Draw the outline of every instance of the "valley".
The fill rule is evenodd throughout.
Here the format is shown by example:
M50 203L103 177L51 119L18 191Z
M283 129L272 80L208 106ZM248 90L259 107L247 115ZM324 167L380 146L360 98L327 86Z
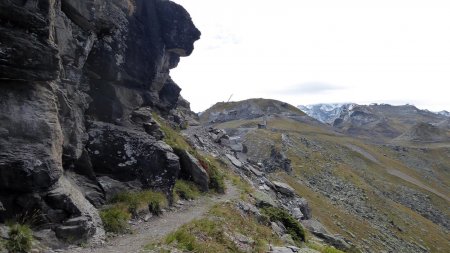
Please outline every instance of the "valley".
M359 132L355 137L348 134L342 134L339 128L335 130L324 124L319 124L301 112L270 113L271 109L261 107L259 111L267 111L263 116L247 111L252 117L230 119L227 110L232 111L236 108L245 108L248 101L242 101L240 105L224 109L222 105L216 110L214 106L202 115L203 122L213 119L219 123L213 124L215 128L222 128L242 142L245 151L237 156L253 164L260 163L266 165L275 159L274 153L283 154L290 162L290 169L286 170L280 167L270 170L270 178L286 181L310 202L314 217L333 233L339 234L364 249L377 252L399 250L403 252L440 252L449 247L449 231L450 161L450 150L447 143L441 141L434 143L392 143L388 141L382 143L371 135L361 138ZM266 129L258 129L257 125L266 120ZM258 100L252 100L251 104L267 104ZM408 121L400 117L399 121Z

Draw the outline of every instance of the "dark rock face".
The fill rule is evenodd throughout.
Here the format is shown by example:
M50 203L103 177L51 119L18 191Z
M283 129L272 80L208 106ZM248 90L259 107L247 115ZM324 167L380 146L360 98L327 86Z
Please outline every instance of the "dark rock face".
M59 238L66 239L84 240L92 236L97 238L102 236L101 221L94 206L98 207L120 190L147 188L154 188L167 192L171 190L180 170L179 160L171 148L161 141L163 135L151 117L153 111L170 117L173 113L180 120L176 110L180 97L181 88L170 78L169 71L179 63L180 57L190 55L193 50L193 44L200 36L189 15L180 5L164 0L115 0L107 1L85 0L2 0L0 4L0 202L6 211L0 212L0 220L11 218L19 212L39 210L46 225L54 230ZM186 101L182 98L181 103L185 112Z
M91 160L95 174L99 176L106 176L122 182L137 180L141 182L144 187L149 188L156 188L169 191L174 184L180 170L179 158L173 152L172 148L163 142L158 140L144 132L135 131L122 127L100 122L91 122L89 126L89 140L87 147Z

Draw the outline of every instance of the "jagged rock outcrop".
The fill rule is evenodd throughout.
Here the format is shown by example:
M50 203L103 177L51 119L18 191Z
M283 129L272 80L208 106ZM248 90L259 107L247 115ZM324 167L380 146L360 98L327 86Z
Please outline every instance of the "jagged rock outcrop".
M103 233L97 211L94 207L103 204L118 189L128 189L136 187L153 188L169 193L180 170L179 160L171 148L161 141L163 137L151 117L153 112L178 119L178 124L183 123L183 113L176 112L179 100L182 105L184 114L189 114L189 104L179 97L181 89L170 77L169 71L179 63L180 57L190 55L194 49L193 44L200 36L189 15L182 6L168 0L114 0L108 1L86 0L5 0L0 2L0 201L6 210L0 213L0 221L10 218L18 213L39 210L42 222L54 230L59 238L79 241L93 236L100 238Z

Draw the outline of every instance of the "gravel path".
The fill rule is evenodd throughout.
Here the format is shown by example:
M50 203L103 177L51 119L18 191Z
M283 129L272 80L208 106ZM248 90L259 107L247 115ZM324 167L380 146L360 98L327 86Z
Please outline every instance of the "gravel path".
M215 204L238 198L239 194L238 190L232 185L228 183L226 193L223 195L205 196L197 200L190 202L185 202L185 205L180 209L172 212L167 212L162 216L153 218L148 222L143 222L132 226L133 234L128 234L109 239L104 246L93 248L73 248L59 252L72 253L128 253L141 252L144 246L151 242L155 242L162 238L169 233L174 231L183 225L201 217L211 209Z
M438 191L433 188L429 187L418 180L398 170L394 169L387 169L388 173L390 174L398 177L419 187L435 194L450 202L450 198L446 195Z

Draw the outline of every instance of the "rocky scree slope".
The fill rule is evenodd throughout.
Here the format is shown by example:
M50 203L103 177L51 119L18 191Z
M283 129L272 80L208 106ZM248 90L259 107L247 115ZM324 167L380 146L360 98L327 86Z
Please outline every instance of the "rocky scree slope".
M184 7L173 2L164 0L113 0L107 1L85 0L1 0L0 5L0 204L0 223L24 213L37 213L40 228L52 235L55 231L58 238L75 242L93 237L98 240L104 235L97 209L116 192L121 190L150 188L170 193L181 169L179 159L170 146L162 142L162 134L152 115L159 113L176 125L185 125L185 120L192 120L189 103L180 97L180 87L170 78L169 71L177 66L181 57L190 55L194 49L193 44L201 36Z

